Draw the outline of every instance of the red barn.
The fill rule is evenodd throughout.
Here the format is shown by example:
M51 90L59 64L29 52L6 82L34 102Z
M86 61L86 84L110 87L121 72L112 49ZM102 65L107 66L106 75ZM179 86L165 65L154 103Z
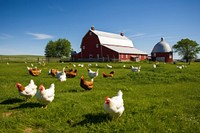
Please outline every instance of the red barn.
M172 62L173 60L173 53L169 45L164 39L165 38L161 38L161 41L156 44L153 49L151 53L151 57L153 61L157 61L168 62Z
M82 41L80 48L81 48L81 52L79 53L77 58L80 60L85 61L130 61L137 61L144 60L148 58L148 54L140 50L136 49L133 45L132 41L125 36L124 35L123 33L117 34L100 31L94 29L94 27L92 27L86 34L83 38Z

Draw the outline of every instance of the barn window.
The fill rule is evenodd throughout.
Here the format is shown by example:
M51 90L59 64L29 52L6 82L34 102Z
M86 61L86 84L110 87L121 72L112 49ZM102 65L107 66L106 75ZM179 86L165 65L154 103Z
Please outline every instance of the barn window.
M90 37L92 34L92 32L89 32Z
M126 53L126 58L128 58L128 55Z
M97 58L99 58L99 54L97 54Z
M172 57L172 55L169 55L170 60Z
M83 46L82 48L84 51L85 47L85 46Z
M124 58L122 53L121 58Z
M99 46L99 44L96 44L96 48L100 47Z

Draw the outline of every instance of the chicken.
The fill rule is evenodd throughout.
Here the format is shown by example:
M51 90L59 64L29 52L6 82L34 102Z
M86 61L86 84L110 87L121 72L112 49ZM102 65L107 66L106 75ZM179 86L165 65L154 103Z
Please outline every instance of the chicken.
M37 87L34 83L33 79L32 81L31 79L30 82L25 88L22 84L18 83L16 83L16 87L18 88L19 94L20 95L25 97L26 99L25 98L26 101L34 96L35 96L35 95L37 91L36 87L37 89Z
M121 90L119 90L117 94L117 96L115 96L111 98L110 98L107 96L104 103L104 109L106 113L108 113L111 118L119 118L121 116L125 109L124 106L123 97L122 99L123 94Z
M107 66L106 64L107 68L111 69L112 67L112 66L107 64Z
M126 65L123 65L123 68L126 68Z
M157 67L156 64L153 64L153 68L155 69Z
M71 69L67 71L65 71L67 78L73 78L77 76L77 70L76 69L74 70L75 69Z
M90 63L89 62L88 67L91 67L93 65Z
M112 71L108 74L106 74L103 72L102 74L104 78L111 77L113 77L114 73L114 71Z
M86 81L84 78L84 76L82 76L80 81L80 85L83 89L88 90L92 90L93 88L94 79L91 79L91 81Z
M88 76L92 79L98 76L99 70L98 68L96 72L95 72L90 69L88 69Z
M27 68L29 72L32 76L38 76L41 72L43 70L38 69L37 67L33 68L27 66Z
M183 65L179 65L181 66L175 66L179 69L182 69L186 66Z
M78 64L79 67L84 67L84 64Z
M59 74L58 80L62 82L67 80L66 79L65 67L64 67L62 72L60 76Z
M44 105L44 108L47 108L48 104L52 102L54 99L55 93L54 95L55 91L55 87L54 83L52 83L49 89L44 89L46 88L42 85L40 85L39 89L36 95L37 100L42 104Z
M50 69L49 71L49 75L52 75L54 78L59 70L57 68L55 69Z
M131 66L131 70L134 72L140 72L141 68L141 66L137 67Z

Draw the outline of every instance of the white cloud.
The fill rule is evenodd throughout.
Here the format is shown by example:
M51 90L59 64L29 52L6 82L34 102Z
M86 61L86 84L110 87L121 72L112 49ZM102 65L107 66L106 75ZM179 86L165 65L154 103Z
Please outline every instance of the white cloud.
M0 39L7 39L12 38L12 36L8 34L2 33L0 33Z
M136 34L131 35L128 37L133 38L140 37L145 35L145 33L138 33Z
M45 34L37 33L30 33L30 32L26 34L31 35L34 37L34 38L38 40L49 39L54 38L52 37L54 36Z

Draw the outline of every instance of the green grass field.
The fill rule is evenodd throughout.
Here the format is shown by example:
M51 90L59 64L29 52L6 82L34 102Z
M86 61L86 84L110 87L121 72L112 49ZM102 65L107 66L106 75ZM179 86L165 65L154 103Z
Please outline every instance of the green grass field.
M200 131L200 63L191 63L191 65L183 64L187 67L181 70L177 69L175 64L169 64L159 63L156 69L152 69L152 63L108 63L114 66L113 67L115 74L113 78L103 78L101 74L103 71L107 73L112 70L106 68L106 63L98 63L99 67L95 67L94 62L91 68L94 71L99 69L99 76L94 81L94 88L90 91L84 91L80 86L80 78L83 74L88 81L89 79L86 68L77 67L78 73L77 77L69 79L65 82L59 82L57 78L54 78L47 74L50 68L58 68L61 70L66 64L69 68L73 68L71 63L47 63L46 66L39 66L38 64L34 63L38 68L42 69L42 73L37 77L29 76L26 66L30 64L20 63L14 63L10 62L8 66L6 63L0 63L0 104L0 132L11 133L25 132L29 133L48 132L129 132L139 132L145 133L149 132L154 133L175 132L179 133L184 132L196 133ZM34 96L29 102L25 102L23 97L19 96L18 92L15 86L16 81L27 86L31 78L34 80L37 86L41 84L48 88L51 83L55 83L55 100L49 105L47 109L43 109ZM122 116L118 119L114 120L109 120L103 108L104 101L106 96L115 96L118 90L122 90L125 107L125 110ZM142 65L141 73L135 73L130 70L130 65L137 66ZM83 63L86 67L89 63ZM126 68L121 67L126 64Z

